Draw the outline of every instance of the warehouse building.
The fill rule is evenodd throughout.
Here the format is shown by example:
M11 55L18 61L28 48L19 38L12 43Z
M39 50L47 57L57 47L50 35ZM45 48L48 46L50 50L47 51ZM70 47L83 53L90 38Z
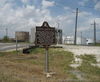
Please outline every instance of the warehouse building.
M21 42L28 42L29 40L29 32L22 31L19 31L15 32L15 39L16 37L18 41Z

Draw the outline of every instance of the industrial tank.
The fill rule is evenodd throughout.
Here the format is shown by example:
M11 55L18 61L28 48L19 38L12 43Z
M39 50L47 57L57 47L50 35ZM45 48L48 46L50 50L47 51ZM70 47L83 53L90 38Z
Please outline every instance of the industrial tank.
M67 36L65 37L64 38L64 44L74 44L74 36ZM77 45L86 45L86 38L82 37L77 37L76 42Z

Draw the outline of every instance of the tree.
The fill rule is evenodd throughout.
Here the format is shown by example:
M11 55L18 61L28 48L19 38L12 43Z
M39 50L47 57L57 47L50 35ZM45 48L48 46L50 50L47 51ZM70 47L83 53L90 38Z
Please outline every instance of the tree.
M8 42L9 41L9 37L8 36L4 36L3 38L3 42Z

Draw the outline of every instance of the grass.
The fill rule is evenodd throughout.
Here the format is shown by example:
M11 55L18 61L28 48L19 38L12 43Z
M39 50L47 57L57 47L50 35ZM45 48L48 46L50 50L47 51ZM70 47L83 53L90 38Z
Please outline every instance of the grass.
M21 54L23 53L19 52L18 56L15 51L11 52L0 52L1 56L0 54L0 66L3 66L0 68L0 72L3 72L1 73L0 74L0 79L4 82L9 82L8 80L10 80L10 82L21 82L19 81L24 82L33 82L33 78L37 78L41 79L39 78L45 79L44 68L45 68L45 49L41 48L37 48L32 50L31 49L31 54ZM69 73L67 73L68 71L73 69L70 65L74 59L74 55L70 52L64 51L61 49L51 48L53 49L49 49L48 54L49 52L49 60L50 70L51 72L55 72L57 74L53 77L54 81L56 79L72 78L70 79L76 78L73 74ZM5 78L1 78L3 77L5 76Z
M22 80L15 78L13 76L9 74L0 73L0 82L22 82Z
M96 43L96 46L100 46L100 43Z
M91 54L90 55L84 54L86 55L77 56L81 59L82 59L83 62L81 63L87 63L92 64L90 63L96 64L97 63L96 58L95 56Z
M0 53L0 57L5 56L4 54Z
M97 64L96 57L93 55L88 55L84 54L86 55L81 55L80 58L82 59L82 63L78 68L81 72L85 73L86 76L85 77L86 79L96 82L100 82L100 68L96 66L92 65L95 64Z
M94 45L94 43L93 43L89 44L89 45L96 46L100 46L100 43L97 43Z
M45 53L45 49L43 48L33 48L35 49L31 49L30 52L32 54L44 54Z
M73 61L74 63L74 54L70 52L66 51L62 51L64 50L62 48L56 49L58 48L50 48L48 52L49 54L49 60L50 70L51 72L55 72L55 75L51 78L48 79L46 78L44 73L46 72L44 70L45 66L45 49L41 48L35 48L37 49L32 49L30 54L22 54L20 50L18 56L15 51L11 52L0 52L0 82L62 82L69 79L74 80L69 82L77 82L78 78L72 73L69 71L76 70L80 71L85 74L85 78L88 80L90 80L89 82L93 81L91 80L97 80L93 82L99 82L100 80L99 78L100 74L100 68L95 66L92 66L91 63L94 64L98 63L97 62L95 56L91 55L87 55L77 56L82 59L82 64L77 68L76 69L71 67L70 64L72 64ZM81 80L80 82L82 82ZM75 80L77 81L74 81Z

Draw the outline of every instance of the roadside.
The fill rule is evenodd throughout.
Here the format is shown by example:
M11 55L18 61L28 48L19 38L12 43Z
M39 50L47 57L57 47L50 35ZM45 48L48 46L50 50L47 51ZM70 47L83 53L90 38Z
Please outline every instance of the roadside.
M45 50L42 48L35 48L37 49L32 49L30 54L21 54L23 53L19 52L18 56L15 51L11 52L0 52L0 81L3 82L68 82L66 81L71 82L100 82L100 77L99 79L100 73L100 68L97 66L92 65L97 63L96 59L94 55L79 55L78 58L80 58L82 61L82 63L77 67L76 68L72 66L71 65L75 63L74 54L68 51L65 51L61 48L53 48L49 49L49 58L50 68L50 72L55 72L55 74L50 78L46 78L44 73L45 63Z
M16 50L16 43L0 43L0 52L11 51ZM18 47L19 50L25 48L29 47L30 44L28 43L18 43L17 47Z

